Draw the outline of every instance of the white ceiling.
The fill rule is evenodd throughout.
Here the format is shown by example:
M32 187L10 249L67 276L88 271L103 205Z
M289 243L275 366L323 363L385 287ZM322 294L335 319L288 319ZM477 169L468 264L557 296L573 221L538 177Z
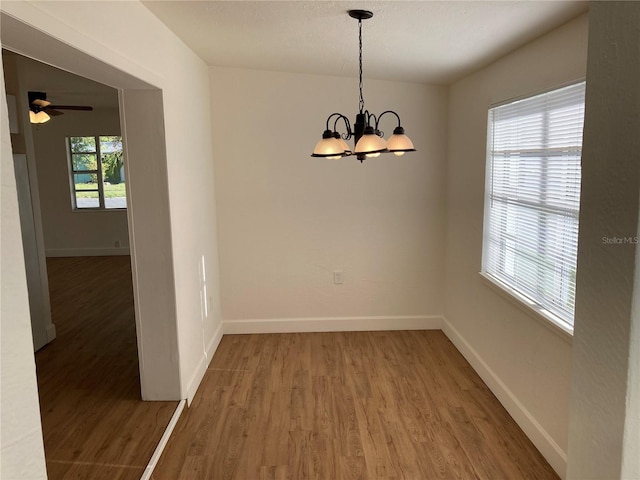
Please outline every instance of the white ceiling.
M149 9L209 65L344 76L357 76L357 21L346 15L348 9L366 9L374 12L374 17L363 22L364 77L441 84L451 83L488 64L505 54L577 16L588 9L587 1L366 1L180 1L148 0L142 2Z

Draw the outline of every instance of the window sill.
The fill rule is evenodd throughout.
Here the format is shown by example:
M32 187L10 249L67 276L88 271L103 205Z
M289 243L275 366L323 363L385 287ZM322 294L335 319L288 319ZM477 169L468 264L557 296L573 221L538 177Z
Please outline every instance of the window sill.
M79 209L72 209L73 214L74 213L84 213L91 212L89 213L104 212L126 212L128 208L111 208L107 209L97 208L81 208Z
M571 345L573 337L573 329L561 323L551 315L546 313L542 308L537 305L532 303L522 295L506 285L483 272L479 272L484 283L490 288L514 305L566 341Z

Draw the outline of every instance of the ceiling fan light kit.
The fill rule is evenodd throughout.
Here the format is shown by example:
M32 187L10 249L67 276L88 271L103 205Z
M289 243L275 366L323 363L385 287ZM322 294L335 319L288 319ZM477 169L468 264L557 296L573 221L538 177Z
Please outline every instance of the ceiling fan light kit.
M50 120L51 116L55 116L64 114L60 110L92 111L93 107L89 106L67 105L52 105L50 101L45 100L47 96L45 92L28 91L29 107L29 115L30 123L35 124L41 124Z
M37 113L30 109L29 111L30 123L35 124L40 124L45 123L50 120L51 117L45 112L43 111L38 111Z
M399 115L391 110L384 111L379 115L372 114L365 109L363 95L362 42L362 20L373 18L373 12L365 10L348 10L349 16L358 20L359 36L359 111L352 129L349 119L341 113L333 113L327 118L325 131L323 132L322 139L318 141L311 156L335 160L355 154L358 160L362 161L366 158L376 157L383 153L393 153L398 156L404 155L405 152L415 151L413 143L405 133ZM398 124L388 142L383 139L384 134L379 128L379 123L382 117L387 114L391 114L396 117ZM337 131L341 119L344 124L346 132L342 134ZM354 137L355 148L353 152L346 141ZM333 120L333 125L331 130L331 120Z

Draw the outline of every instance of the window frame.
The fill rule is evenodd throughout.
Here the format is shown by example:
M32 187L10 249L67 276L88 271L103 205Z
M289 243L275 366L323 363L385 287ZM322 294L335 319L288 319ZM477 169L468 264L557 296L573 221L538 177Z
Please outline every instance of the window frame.
M102 153L100 149L100 138L112 136L120 138L122 143L122 137L120 134L114 135L102 135L70 135L65 138L68 166L69 182L71 202L73 212L91 212L102 211L106 212L115 211L126 211L128 207L106 207L102 166ZM96 170L74 170L73 156L82 153L96 155ZM95 142L95 151L87 152L72 152L71 138L93 138ZM99 205L96 207L77 207L77 192L94 192L98 192ZM95 189L76 190L75 175L84 174L96 175L97 181L97 185ZM126 178L125 180L125 190L126 188Z
M485 174L483 233L481 270L479 274L484 283L490 288L553 331L569 342L573 339L574 326L561 317L550 311L526 293L511 285L487 271L489 248L490 211L491 207L493 187L493 170L492 166L493 160L492 150L493 142L493 133L492 110L496 108L549 93L569 87L585 83L585 79L581 78L567 83L492 104L487 109L487 132ZM579 205L578 207L578 229L579 227ZM582 153L582 146L580 146L580 156Z

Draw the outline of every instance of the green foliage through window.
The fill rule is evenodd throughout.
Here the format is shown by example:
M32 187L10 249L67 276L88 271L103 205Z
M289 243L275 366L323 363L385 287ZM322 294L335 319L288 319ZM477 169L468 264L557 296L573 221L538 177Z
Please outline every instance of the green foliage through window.
M126 190L124 174L124 156L121 136L75 136L68 138L68 144L70 163L71 182L73 195L73 208L78 209L101 209L126 208Z
M100 149L102 157L102 163L103 177L105 181L111 184L118 184L122 182L123 153L122 146L122 139L118 136L101 136L100 139Z

